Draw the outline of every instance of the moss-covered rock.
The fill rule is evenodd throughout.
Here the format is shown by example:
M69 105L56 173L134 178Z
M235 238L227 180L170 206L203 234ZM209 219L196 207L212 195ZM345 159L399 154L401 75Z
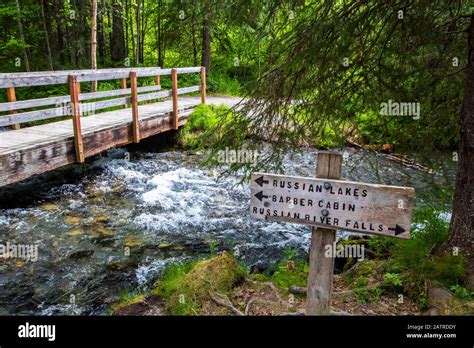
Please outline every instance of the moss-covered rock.
M189 270L177 269L171 269L166 273L161 281L157 283L156 287L153 293L162 296L165 302L165 306L169 313L175 315L189 315L206 314L212 305L212 298L213 294L229 294L235 284L244 277L244 273L235 260L230 254L224 251L220 255L207 260L199 261L191 266Z

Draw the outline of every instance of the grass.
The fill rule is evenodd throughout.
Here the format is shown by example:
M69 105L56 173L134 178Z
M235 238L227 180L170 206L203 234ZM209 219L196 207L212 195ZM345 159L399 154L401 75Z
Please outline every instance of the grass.
M304 287L307 285L307 274L309 270L309 265L303 261L296 262L289 260L279 264L277 270L273 274L271 278L272 282L277 286L281 288L286 291L290 285L294 285ZM294 262L294 267L288 267L291 262Z
M216 72L212 72L207 78L207 88L209 93L214 93L233 96L242 96L243 92L243 88L239 80L230 77L223 73Z
M196 315L205 314L206 310L213 306L211 296L215 293L223 295L229 295L233 286L246 276L248 270L244 266L236 262L234 258L225 251L221 255L205 260L172 265L166 269L163 277L154 287L152 294L159 296L164 300L165 307L170 314L175 315Z
M180 143L184 148L193 149L204 149L209 143L212 140L206 135L208 130L217 125L221 118L230 116L230 108L223 104L218 105L212 104L208 105L202 104L197 106L190 116L184 128L180 132L179 139Z
M118 302L112 306L111 311L112 309L112 313L114 313L123 308L133 304L142 302L145 296L145 294L140 291L134 290L136 291L126 292L122 293Z
M428 306L426 290L426 282L432 282L443 286L448 289L456 285L460 286L464 285L465 267L465 260L462 256L442 251L441 247L447 238L448 234L449 223L442 219L440 213L436 211L433 207L426 206L416 211L413 218L417 222L416 227L412 232L412 238L408 240L400 240L392 247L391 256L389 263L391 273L399 274L400 277L404 284L404 288L412 297L416 299L421 308Z

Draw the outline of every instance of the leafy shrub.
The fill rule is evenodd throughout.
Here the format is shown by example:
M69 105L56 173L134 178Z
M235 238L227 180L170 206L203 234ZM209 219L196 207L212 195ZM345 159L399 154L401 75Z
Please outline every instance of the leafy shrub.
M229 107L223 104L218 105L212 104L210 105L202 104L197 106L190 116L185 126L180 133L180 142L185 148L204 149L211 139L209 138L208 134L203 134L217 124L222 118L226 118L231 115Z
M426 290L426 281L430 281L444 285L448 288L457 284L463 284L465 272L465 260L461 255L457 256L447 253L442 252L441 247L447 238L449 225L435 209L429 206L415 212L414 219L417 224L412 234L412 238L408 240L400 240L392 247L392 258L389 260L391 272L400 274L405 289L411 297L415 300L422 309L428 304Z
M384 275L383 282L383 286L386 288L394 290L401 288L403 284L399 274L395 273L387 273Z
M450 290L459 298L468 301L472 299L474 295L474 292L467 289L466 288L459 285L454 285L450 287Z

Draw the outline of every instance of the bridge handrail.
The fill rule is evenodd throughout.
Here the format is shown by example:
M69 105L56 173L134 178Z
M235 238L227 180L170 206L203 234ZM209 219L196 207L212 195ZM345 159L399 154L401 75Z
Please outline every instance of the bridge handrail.
M68 76L71 75L77 76L79 82L85 82L109 80L128 78L131 71L135 71L138 77L143 77L171 75L171 68L163 69L159 67L146 67L142 68L128 68L85 70L67 70L55 71L33 72L9 73L0 73L0 88L40 86L58 84L66 84L68 81ZM179 74L200 72L201 67L183 67L181 68L176 68Z
M0 73L0 88L7 88L7 96L9 101L5 103L0 103L0 112L10 111L10 115L0 116L0 126L10 126L14 129L20 129L19 124L28 122L48 119L72 114L77 162L84 162L84 156L80 123L81 110L99 110L107 108L130 104L132 109L133 142L139 142L140 138L139 133L138 102L168 97L173 97L173 128L177 130L179 125L178 116L178 95L193 92L201 91L201 102L205 104L206 92L206 73L204 67L187 67L163 69L159 67L151 67L147 68L130 68L83 70L68 70L48 72ZM17 101L15 87L37 86L69 83L70 95ZM111 80L120 79L122 88L117 90L102 91L80 94L80 82ZM177 83L177 74L197 73L201 73L201 85L178 88ZM172 90L161 91L160 76L171 75L172 83ZM155 76L155 85L138 87L137 78ZM57 106L62 104L65 106L17 113L17 110L53 105ZM84 104L79 103L83 101L118 96L126 96ZM131 86L127 89L127 79L130 79Z

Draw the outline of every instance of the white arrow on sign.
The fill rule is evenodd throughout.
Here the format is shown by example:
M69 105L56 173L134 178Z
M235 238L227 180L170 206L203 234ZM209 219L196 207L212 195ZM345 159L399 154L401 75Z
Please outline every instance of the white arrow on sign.
M264 173L253 173L251 181L251 197L250 212L252 217L259 219L265 219L307 224L323 227L370 234L390 236L401 238L410 238L412 212L415 193L414 188L363 183L345 181L280 175Z

